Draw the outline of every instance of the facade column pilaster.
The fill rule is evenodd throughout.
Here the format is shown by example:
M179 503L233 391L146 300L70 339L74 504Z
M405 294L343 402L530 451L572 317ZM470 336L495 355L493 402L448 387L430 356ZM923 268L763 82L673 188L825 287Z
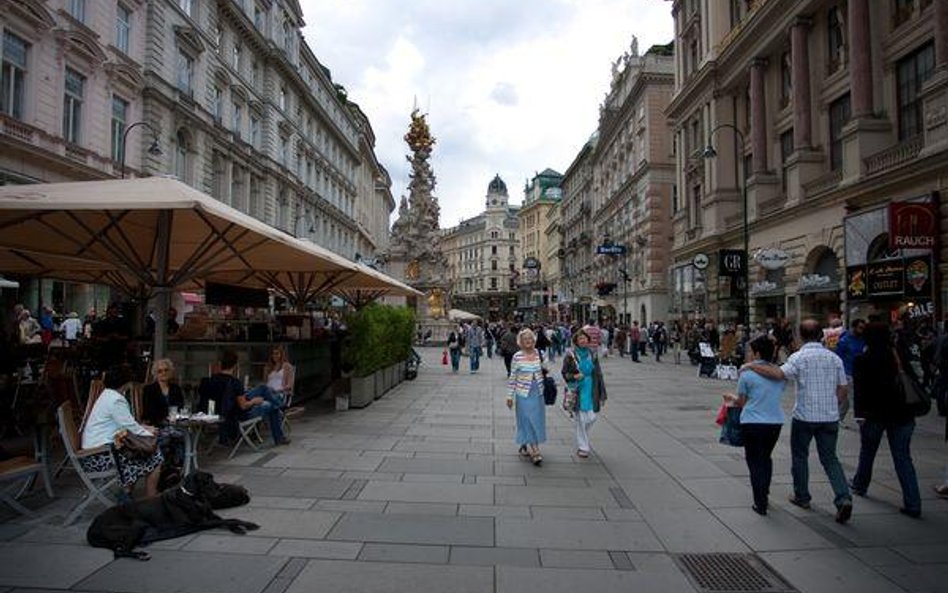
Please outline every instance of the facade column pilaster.
M809 30L812 24L812 19L802 17L796 19L791 27L791 45L793 100L794 126L794 149L808 148L812 145L811 140L812 121L811 114L812 106L810 88L808 43Z
M923 123L924 145L919 157L948 149L948 0L936 0L933 4L935 27L935 69L931 78L923 84L920 94L924 112Z
M751 138L753 173L756 174L765 172L767 168L767 149L765 94L765 76L767 61L758 57L752 61L750 67L750 95L752 120Z
M872 65L871 58L871 30L869 0L848 0L849 63L851 95L852 118L856 119L874 115L873 105Z

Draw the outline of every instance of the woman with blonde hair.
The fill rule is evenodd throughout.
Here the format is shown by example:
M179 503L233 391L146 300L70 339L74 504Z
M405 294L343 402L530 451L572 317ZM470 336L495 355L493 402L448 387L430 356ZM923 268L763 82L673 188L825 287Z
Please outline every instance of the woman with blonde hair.
M535 347L537 338L531 329L523 329L518 333L517 342L520 350L514 354L511 364L511 370L508 381L508 393L506 401L507 408L515 408L516 418L516 431L515 442L520 445L519 452L522 457L529 457L535 466L540 466L543 460L538 445L546 441L545 424L545 403L542 395L544 370L539 352Z
M267 378L267 387L276 394L285 396L293 391L294 373L294 367L289 361L283 346L278 345L271 348L270 355L265 366L265 375Z

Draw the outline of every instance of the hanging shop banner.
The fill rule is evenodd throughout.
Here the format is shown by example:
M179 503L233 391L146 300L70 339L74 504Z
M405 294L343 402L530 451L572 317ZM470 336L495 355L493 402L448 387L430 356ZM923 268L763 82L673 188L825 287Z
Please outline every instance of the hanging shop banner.
M868 295L867 276L866 265L860 265L848 267L846 271L847 277L846 281L847 301L856 301L866 299Z
M933 249L939 229L938 219L935 204L930 202L891 202L889 206L889 249Z
M880 262L872 262L867 265L867 283L869 296L898 295L902 295L904 288L904 264L903 260L889 260Z
M747 268L747 262L746 253L742 250L719 250L719 261L718 276L743 277Z
M931 256L905 257L904 276L904 288L906 296L916 297L920 296L931 297L932 293L932 269Z

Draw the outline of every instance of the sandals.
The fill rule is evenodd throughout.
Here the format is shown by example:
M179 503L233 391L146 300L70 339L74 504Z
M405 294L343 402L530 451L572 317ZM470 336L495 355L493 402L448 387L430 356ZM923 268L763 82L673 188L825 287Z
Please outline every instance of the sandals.
M532 457L528 450L526 445L522 445L519 449L518 451L519 455L523 458L532 458Z
M941 498L948 499L948 484L936 484L938 485L933 485L933 489L936 494Z
M581 450L577 450L577 456L580 458L584 458L584 459L589 457L589 452L587 451Z
M539 466L541 465L543 460L542 455L538 452L536 453L531 455L531 460L534 466Z

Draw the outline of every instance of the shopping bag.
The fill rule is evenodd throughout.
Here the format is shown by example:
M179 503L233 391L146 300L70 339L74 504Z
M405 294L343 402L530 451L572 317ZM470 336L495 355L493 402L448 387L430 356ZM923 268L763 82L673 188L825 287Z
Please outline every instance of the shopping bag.
M743 447L743 441L740 420L741 408L733 406L726 408L726 417L725 422L721 429L719 440L720 443L736 447Z
M442 362L441 360L442 365L448 365L448 354L447 350L444 350L443 353L442 358Z
M722 403L719 409L716 417L715 422L718 426L722 426L725 424L727 417L727 410L728 406L726 404Z

